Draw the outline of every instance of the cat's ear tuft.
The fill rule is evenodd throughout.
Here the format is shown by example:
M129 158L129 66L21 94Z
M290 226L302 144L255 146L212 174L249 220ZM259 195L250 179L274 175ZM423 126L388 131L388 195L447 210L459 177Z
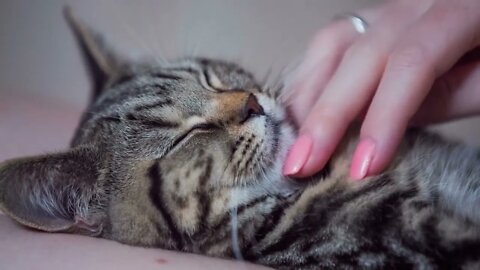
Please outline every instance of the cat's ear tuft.
M35 229L52 232L70 232L91 235L99 235L102 229L103 215L100 210L102 193L98 180L100 173L98 152L94 146L81 146L62 153L10 160L0 164L0 209L6 214L21 224Z
M84 61L93 84L93 90L92 101L95 100L104 89L108 81L119 73L126 62L124 58L120 57L105 41L104 36L93 30L74 15L70 7L66 6L64 9L64 15L70 27L81 50Z

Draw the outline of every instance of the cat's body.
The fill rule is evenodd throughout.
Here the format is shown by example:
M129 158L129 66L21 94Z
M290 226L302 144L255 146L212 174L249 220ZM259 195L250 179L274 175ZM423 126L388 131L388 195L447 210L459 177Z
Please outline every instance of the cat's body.
M97 94L84 116L72 144L72 149L62 153L10 161L0 164L0 208L21 224L47 231L66 231L98 236L134 245L163 248L229 258L240 258L277 268L294 269L440 269L480 269L480 215L475 211L480 202L480 174L478 151L420 131L408 131L396 159L385 173L362 181L352 181L348 176L349 159L356 139L355 132L351 131L323 171L308 181L294 181L281 176L281 165L296 133L282 106L275 101L275 94L261 88L249 73L234 64L206 59L187 59L161 64L126 64L104 48L98 37L74 19L70 19L89 63Z

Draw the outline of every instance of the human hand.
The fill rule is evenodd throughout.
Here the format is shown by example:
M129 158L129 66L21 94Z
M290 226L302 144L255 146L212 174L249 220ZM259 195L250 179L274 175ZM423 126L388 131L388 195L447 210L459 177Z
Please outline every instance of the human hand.
M380 173L391 161L406 128L410 123L425 124L480 113L480 61L471 55L480 44L480 0L418 0L396 0L386 2L369 9L361 10L357 13L368 22L369 26L364 34L357 33L348 20L334 21L316 35L291 85L292 93L291 107L295 120L301 124L300 136L290 150L283 168L283 174L295 177L303 177L311 175L320 170L326 163L352 121L363 118L360 134L360 139L353 156L350 171L351 178L358 179ZM471 59L459 61L462 57ZM470 51L470 57L465 56Z

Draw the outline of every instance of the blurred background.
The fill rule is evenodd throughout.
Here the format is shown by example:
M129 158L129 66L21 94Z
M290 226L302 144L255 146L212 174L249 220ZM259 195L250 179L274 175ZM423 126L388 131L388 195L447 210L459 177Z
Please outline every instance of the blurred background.
M68 4L79 17L95 29L105 34L106 38L121 52L133 58L148 57L173 58L188 55L208 56L236 61L255 73L260 80L269 72L275 74L299 61L309 42L317 30L330 21L335 14L355 10L380 1L376 0L180 0L141 1L95 0L69 1L1 0L0 5L0 161L14 156L38 154L67 147L82 111L87 103L90 85L74 40L62 16L62 7ZM435 128L451 137L461 139L472 145L480 145L480 119L476 118L443 125Z

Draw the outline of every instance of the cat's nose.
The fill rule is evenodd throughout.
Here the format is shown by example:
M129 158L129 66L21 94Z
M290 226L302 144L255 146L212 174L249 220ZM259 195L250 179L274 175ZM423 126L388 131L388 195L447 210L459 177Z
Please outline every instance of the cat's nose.
M258 101L257 97L253 94L246 91L236 90L232 90L219 93L212 99L213 105L209 111L212 119L217 119L224 123L237 124L242 124L253 117L265 114L263 108Z
M263 108L259 103L255 95L250 93L247 98L242 109L241 108L240 115L241 123L245 122L246 121L250 118L256 116L265 114Z

